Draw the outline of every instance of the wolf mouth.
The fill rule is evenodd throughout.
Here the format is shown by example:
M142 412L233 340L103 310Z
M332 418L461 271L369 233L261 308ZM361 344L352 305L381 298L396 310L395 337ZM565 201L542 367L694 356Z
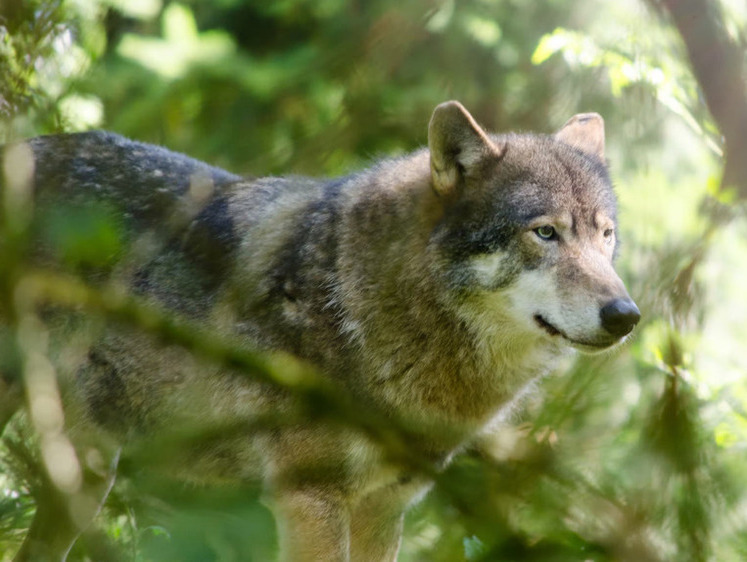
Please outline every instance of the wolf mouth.
M609 347L617 343L617 340L613 341L595 342L584 341L573 339L549 322L539 314L535 314L534 317L535 322L551 336L560 336L577 348L584 350L601 350Z
M534 318L538 325L546 331L552 336L560 335L566 339L570 339L558 329L554 326L548 322L539 314L535 314Z

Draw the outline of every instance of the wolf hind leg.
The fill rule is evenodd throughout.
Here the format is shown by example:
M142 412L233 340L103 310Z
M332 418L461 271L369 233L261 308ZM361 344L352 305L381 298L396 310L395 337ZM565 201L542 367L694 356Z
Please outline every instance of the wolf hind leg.
M64 562L78 538L87 530L103 506L114 484L120 451L114 454L107 473L102 475L90 473L86 474L80 490L73 494L66 494L57 487L46 474L42 475L42 481L35 494L36 510L31 526L13 562ZM115 554L110 552L107 556L108 561L116 562Z

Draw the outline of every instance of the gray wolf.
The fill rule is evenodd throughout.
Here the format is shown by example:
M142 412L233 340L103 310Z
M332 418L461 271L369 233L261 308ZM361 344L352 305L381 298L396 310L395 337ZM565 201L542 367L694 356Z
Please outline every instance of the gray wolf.
M164 149L97 132L36 138L28 141L34 160L34 201L40 218L63 209L97 209L113 220L124 242L112 258L75 264L75 271L96 286L117 283L136 296L217 331L239 336L249 349L286 352L307 362L357 401L407 423L409 444L438 471L475 438L505 417L527 389L571 351L594 352L610 349L628 336L641 315L612 266L617 247L616 202L604 157L604 123L597 113L575 115L556 134L488 134L459 103L453 101L437 106L428 127L428 147L334 180L287 177L244 179ZM119 437L169 427L252 420L274 413L280 423L188 453L190 471L211 477L262 478L273 503L284 560L372 561L397 559L404 512L429 490L429 477L393 462L381 447L353 428L302 415L292 397L128 327L112 322L88 327L74 361L66 356L66 369L74 374L71 386L83 418ZM68 534L53 542L36 520L17 559L60 560L80 530L80 523L65 525ZM55 240L42 236L33 258L51 267L71 267L55 251ZM6 397L21 383L5 373ZM68 319L58 331L70 342Z

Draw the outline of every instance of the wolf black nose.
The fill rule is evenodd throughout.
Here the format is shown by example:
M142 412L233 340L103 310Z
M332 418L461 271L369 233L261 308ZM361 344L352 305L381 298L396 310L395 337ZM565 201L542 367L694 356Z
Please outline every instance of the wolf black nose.
M600 311L601 322L604 329L613 335L620 338L628 334L638 322L640 318L640 312L635 303L629 298L617 298L606 304Z

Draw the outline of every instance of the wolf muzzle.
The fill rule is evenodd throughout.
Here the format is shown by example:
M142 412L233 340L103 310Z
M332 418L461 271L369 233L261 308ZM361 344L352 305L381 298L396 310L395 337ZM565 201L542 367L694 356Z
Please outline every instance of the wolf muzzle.
M640 319L640 311L632 299L627 297L623 298L617 298L611 301L601 308L600 313L601 323L603 328L612 335L618 338L622 338L631 332Z

